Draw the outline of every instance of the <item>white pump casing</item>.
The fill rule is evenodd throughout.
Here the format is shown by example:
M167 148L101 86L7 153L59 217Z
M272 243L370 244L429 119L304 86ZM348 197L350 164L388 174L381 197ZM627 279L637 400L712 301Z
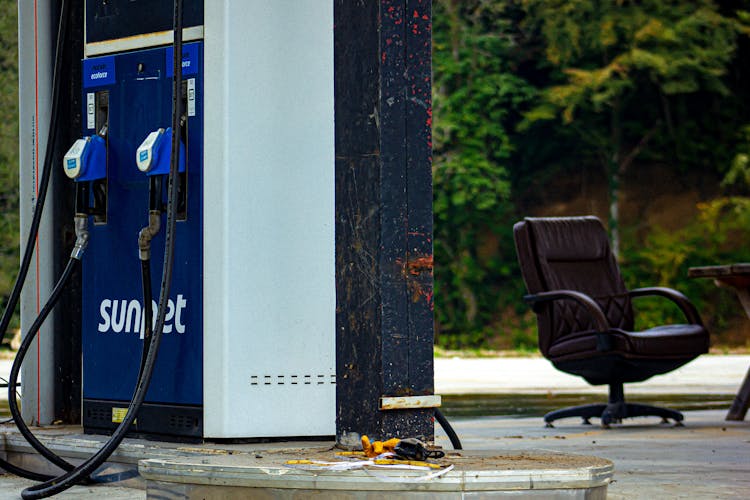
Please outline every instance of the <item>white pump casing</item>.
M335 434L334 105L333 66L333 3L319 0L205 0L205 35L204 263L204 436L223 438L250 436L310 436Z

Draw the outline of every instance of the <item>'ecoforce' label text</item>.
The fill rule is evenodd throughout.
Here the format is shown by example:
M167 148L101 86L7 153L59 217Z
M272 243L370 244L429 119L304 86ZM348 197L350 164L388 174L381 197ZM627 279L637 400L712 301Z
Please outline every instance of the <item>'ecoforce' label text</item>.
M111 85L116 82L115 65L115 60L113 56L106 56L83 60L83 88Z

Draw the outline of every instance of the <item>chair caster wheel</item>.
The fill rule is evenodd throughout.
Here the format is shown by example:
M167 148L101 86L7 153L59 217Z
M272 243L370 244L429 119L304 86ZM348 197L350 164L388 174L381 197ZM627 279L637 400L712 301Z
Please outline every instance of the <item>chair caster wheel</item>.
M552 422L545 422L545 428L554 428L554 424L553 426Z
M684 423L681 421L675 421L675 423L673 427L684 427Z
M592 425L589 418L583 418L582 425Z

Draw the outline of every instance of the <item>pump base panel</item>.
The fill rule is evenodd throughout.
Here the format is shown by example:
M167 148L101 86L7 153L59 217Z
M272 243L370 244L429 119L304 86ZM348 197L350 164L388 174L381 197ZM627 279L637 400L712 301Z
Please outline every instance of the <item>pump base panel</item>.
M138 413L136 421L131 427L130 436L147 436L151 439L161 439L185 442L199 442L203 440L203 408L199 406L158 404L145 402L141 407ZM113 401L91 400L83 399L83 425L85 434L111 434L117 427L122 420L128 407L129 402L123 401Z

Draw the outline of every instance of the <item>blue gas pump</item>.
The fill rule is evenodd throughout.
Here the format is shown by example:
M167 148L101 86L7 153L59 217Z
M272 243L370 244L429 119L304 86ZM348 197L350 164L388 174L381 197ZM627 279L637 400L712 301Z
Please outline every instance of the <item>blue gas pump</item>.
M108 93L109 126L106 134L109 147L108 201L110 208L106 224L94 225L91 231L98 244L91 248L83 267L82 304L83 332L83 423L85 432L104 433L116 427L125 413L138 373L146 322L146 310L156 311L155 300L149 309L143 302L139 278L141 266L134 237L149 221L150 199L155 197L156 210L165 202L164 183L151 183L148 178L169 173L171 137L171 77L172 51L165 48L155 48L84 60L83 103L90 101L90 94ZM184 121L179 170L183 199L175 244L175 268L164 328L164 334L151 386L132 430L143 434L200 438L202 434L202 398L203 384L202 361L202 159L202 42L185 44L183 52ZM153 252L151 264L157 270L163 265L161 252ZM155 235L152 243L155 248L164 248L164 233ZM91 134L94 124L88 122L82 133ZM160 282L153 281L151 286L158 291ZM188 86L195 91L191 96L186 95ZM95 78L105 72L107 78ZM77 170L71 161L71 171Z

